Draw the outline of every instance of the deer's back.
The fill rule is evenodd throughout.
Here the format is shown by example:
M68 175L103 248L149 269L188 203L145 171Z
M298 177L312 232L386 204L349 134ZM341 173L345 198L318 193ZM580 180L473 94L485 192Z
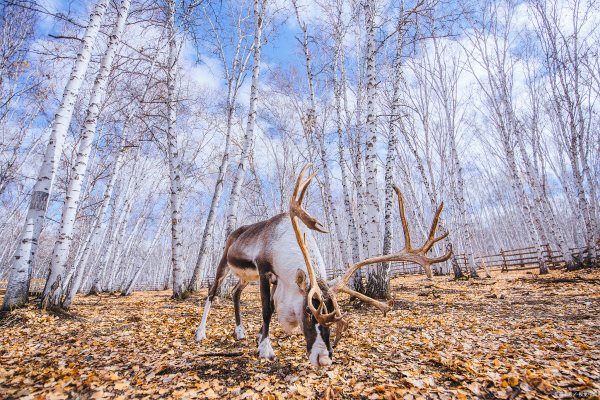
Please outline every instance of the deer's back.
M227 251L227 260L231 269L239 278L247 281L258 280L258 274L273 273L281 280L294 282L297 269L307 270L287 213L281 213L267 220L244 226L233 232L231 236L237 236ZM311 256L313 263L321 273L325 272L323 261L310 230L303 225L302 229L306 234L307 240L310 241Z

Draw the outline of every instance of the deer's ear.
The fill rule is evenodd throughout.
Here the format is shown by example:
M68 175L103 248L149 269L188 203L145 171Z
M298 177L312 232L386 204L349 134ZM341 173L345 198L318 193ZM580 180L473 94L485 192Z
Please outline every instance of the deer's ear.
M304 271L300 269L298 269L296 275L296 282L298 286L302 293L306 293L307 291L307 284L306 275Z

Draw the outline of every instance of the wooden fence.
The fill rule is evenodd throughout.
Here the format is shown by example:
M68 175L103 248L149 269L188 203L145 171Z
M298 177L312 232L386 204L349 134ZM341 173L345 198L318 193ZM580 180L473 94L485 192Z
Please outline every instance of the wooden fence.
M41 294L45 285L46 281L45 279L35 279L35 278L31 280L29 291L30 294L33 295ZM5 293L8 283L8 279L0 279L0 293L3 294Z
M497 254L475 257L476 264L479 266L483 263L489 268L499 268L503 271L524 269L537 268L539 267L538 253L535 247L528 247L524 248L507 250L501 249ZM549 246L544 246L545 250L541 253L545 263L552 269L562 266L563 262L562 258L558 257L558 254L552 251Z
M476 264L481 267L483 262L489 268L498 268L504 271L524 269L530 269L539 268L538 254L535 247L528 247L524 248L507 250L501 249L499 253L491 255L481 256L475 257ZM566 263L558 251L554 250L548 245L544 245L542 253L543 260L550 269L556 269L564 267ZM570 251L574 259L579 260L583 254L583 258L587 257L588 250L584 248L571 248ZM597 265L600 261L600 259L593 260ZM600 254L600 249L598 249L596 254Z
M483 262L487 268L494 269L499 269L502 271L535 269L539 268L537 251L535 247L527 247L525 248L505 250L501 249L497 254L478 256L474 257L478 269L483 269ZM546 264L549 269L558 269L565 266L565 261L558 251L554 250L548 245L544 245L542 255ZM392 277L411 274L422 274L423 270L419 265L405 262L399 262L397 263L392 263L390 273ZM588 248L582 247L580 248L570 248L569 250L575 260L586 259L588 252ZM458 264L464 272L467 272L468 259L465 253L453 255ZM433 266L434 274L443 274L451 272L450 260L446 265L441 265ZM596 250L596 257L595 264L600 266L600 243Z

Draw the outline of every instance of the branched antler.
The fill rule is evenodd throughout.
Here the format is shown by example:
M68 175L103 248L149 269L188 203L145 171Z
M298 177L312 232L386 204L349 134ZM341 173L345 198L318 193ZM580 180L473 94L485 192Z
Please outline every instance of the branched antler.
M304 175L306 171L313 164L307 164L301 171L297 179L295 187L290 204L290 209L289 213L298 244L303 255L307 269L310 286L308 297L308 307L320 325L329 325L342 317L337 306L331 313L327 310L319 284L312 264L305 237L300 230L297 219L301 219L306 226L311 229L326 233L327 232L320 221L310 215L302 206L302 202L310 181L317 175L314 173L304 180ZM313 303L313 299L318 301L318 305L316 309Z
M308 306L320 325L328 326L337 322L337 332L334 344L340 340L342 332L347 328L348 324L342 318L341 310L336 299L336 293L341 292L348 294L376 307L385 314L393 305L393 301L382 302L350 289L348 283L353 274L359 269L368 265L397 261L404 261L411 262L421 265L430 279L432 276L431 265L448 260L452 255L451 247L444 255L437 257L426 256L435 243L447 237L448 232L436 237L436 233L439 222L440 215L443 209L443 202L436 210L427 239L421 247L414 248L412 244L409 227L406 217L403 197L399 188L394 185L394 190L398 198L398 204L405 242L403 249L396 253L372 257L358 262L350 267L339 277L330 282L328 294L333 304L333 310L329 311L326 306L312 265L305 238L299 228L297 220L299 217L308 228L322 232L326 232L321 223L305 211L302 206L302 201L308 186L316 174L310 175L307 179L303 179L305 172L313 164L307 164L300 173L297 180L293 196L290 202L290 214L293 228L307 267L310 284L310 289L308 295ZM313 300L317 301L319 305L315 308Z
M352 275L359 269L368 265L396 261L406 261L415 263L421 265L424 269L429 278L431 278L431 265L448 260L452 254L451 250L442 256L436 257L428 257L427 254L435 243L447 237L448 232L436 237L436 233L440 215L443 209L443 202L437 209L434 216L428 237L425 243L420 248L413 248L411 240L409 228L405 213L404 200L399 188L394 185L393 187L398 199L399 212L403 229L405 243L403 249L396 253L369 258L356 263L345 271L341 278L335 280L332 290L335 292L340 291L347 292L349 289L347 285ZM380 302L370 302L382 309Z

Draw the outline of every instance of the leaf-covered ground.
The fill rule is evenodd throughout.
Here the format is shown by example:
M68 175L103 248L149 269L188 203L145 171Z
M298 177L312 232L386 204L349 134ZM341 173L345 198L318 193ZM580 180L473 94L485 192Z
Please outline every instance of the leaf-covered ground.
M386 316L370 309L356 309L345 301L343 306L351 327L334 353L334 365L316 370L307 363L303 337L285 335L275 321L272 326L273 345L278 358L274 363L256 358L255 332L259 330L260 316L257 286L249 286L244 293L242 303L248 339L238 342L233 339L233 309L231 301L223 300L212 307L206 343L196 344L192 339L199 320L199 297L180 302L170 301L168 292L137 293L127 298L119 296L79 297L72 310L79 319L58 318L33 308L18 311L0 321L0 398L34 398L55 399L78 398L244 398L248 399L315 398L599 398L600 391L600 270L570 272L556 272L542 278L530 273L495 274L495 278L453 282L446 277L435 277L433 284L420 277L404 277L394 280L395 309Z

